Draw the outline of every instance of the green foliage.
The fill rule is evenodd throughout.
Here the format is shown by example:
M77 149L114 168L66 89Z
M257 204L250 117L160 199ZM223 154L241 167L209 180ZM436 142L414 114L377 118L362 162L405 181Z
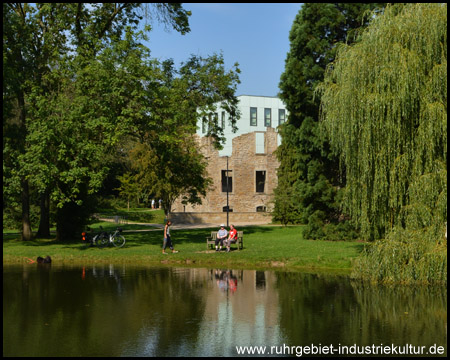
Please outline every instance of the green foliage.
M330 67L322 88L323 124L330 137L330 142L345 166L347 179L346 206L354 221L359 223L365 239L378 239L385 236L386 240L376 243L361 262L361 276L380 281L446 281L446 241L443 236L447 214L447 10L446 4L409 4L404 6L389 6L383 15L375 17L356 45L340 47L337 59ZM379 268L379 272L372 271L374 266Z
M146 121L139 123L137 129L140 137L129 154L132 169L141 192L151 194L163 200L163 207L168 214L175 200L182 195L184 203L199 204L211 183L206 171L206 161L200 152L194 138L198 118L215 110L215 103L220 102L222 107L232 116L231 125L234 126L239 116L237 108L238 101L235 95L236 86L239 82L239 70L237 63L233 69L226 72L222 55L213 55L205 58L192 56L177 71L173 65L173 61L166 61L160 65L157 61L152 62L154 79L149 79L152 83L147 90L147 98L155 100L145 117ZM218 148L223 138L223 129L216 126L211 128L209 133Z
M441 240L436 244L436 237L431 235L431 229L425 228L416 231L402 228L397 226L386 238L367 246L363 254L356 260L352 273L352 277L365 280L372 282L391 283L402 283L409 284L413 283L432 284L447 284L447 243L443 236L444 229L441 228L440 235Z
M197 204L200 200L200 196L205 196L206 191L211 181L206 175L206 162L199 152L190 134L187 134L184 144L169 144L164 148L164 152L153 149L150 144L137 144L130 154L136 176L140 189L146 190L150 193L163 200L163 207L166 213L170 212L171 206L176 199L184 193L187 201Z
M2 217L3 222L2 224L3 230L10 230L17 231L17 229L20 229L21 225L22 218L21 209L18 205L12 206L14 205L10 205L3 208L3 219ZM34 229L38 227L39 221L39 207L34 205L30 205L30 221Z
M326 66L334 60L338 43L343 42L351 43L355 37L356 29L366 25L367 21L364 16L367 10L373 9L380 4L320 3L304 3L293 24L289 35L290 49L286 59L285 69L280 80L280 98L284 101L289 112L288 123L281 128L282 143L277 150L277 156L280 162L278 173L279 183L282 187L293 186L296 203L296 221L308 225L304 235L308 238L325 238L331 231L324 231L323 227L329 223L336 225L345 219L339 200L346 177L339 174L339 160L330 150L327 137L320 131L318 124L319 116L320 97L314 92L317 85L322 81ZM278 191L275 202L282 203L282 191ZM346 233L339 235L344 239Z
M299 215L296 210L297 206L293 188L292 186L289 186L283 178L281 178L276 189L274 191L274 207L272 213L272 217L273 221L277 221L281 222L285 226L290 223L294 224L299 222Z
M4 3L3 7L4 41L3 52L4 68L3 99L4 103L3 120L4 141L3 145L4 201L9 207L20 199L22 203L23 239L31 239L29 200L33 193L43 194L49 192L51 201L58 206L58 231L70 232L63 230L65 223L69 228L74 224L82 225L87 215L74 210L71 223L63 219L63 214L68 214L73 206L82 206L100 187L108 171L108 163L103 160L112 152L125 134L136 130L135 125L146 115L144 80L150 78L151 69L146 61L150 52L140 44L142 34L137 31L139 22L143 17L139 14L141 3L104 3L92 4L60 3L42 4ZM159 20L184 34L189 31L188 20L190 13L184 10L180 4L155 4L153 13Z
M117 178L120 182L120 187L118 188L120 196L121 196L127 200L127 207L129 210L131 199L137 197L139 194L139 185L136 181L135 176L128 172L121 175Z

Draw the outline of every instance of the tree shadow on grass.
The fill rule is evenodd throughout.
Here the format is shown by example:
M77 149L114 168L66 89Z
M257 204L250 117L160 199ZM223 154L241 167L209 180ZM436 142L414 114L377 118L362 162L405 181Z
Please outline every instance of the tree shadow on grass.
M134 225L131 232L124 231L122 234L126 240L125 248L131 248L149 245L162 247L163 241L163 233L162 229L154 229L150 231L148 229L140 231ZM212 228L190 229L172 229L172 238L174 246L186 244L197 244L202 246L206 244L206 237L210 236L211 231L218 231L217 227ZM82 242L80 233L80 238L76 239L61 241L57 241L54 239L37 239L21 243L21 245L32 247L45 247L53 245L61 245L63 249L76 249L83 251L95 246L91 246ZM246 246L246 240L249 236L260 235L269 236L273 232L275 241L279 240L277 238L283 230L289 228L270 226L243 226L236 229L244 231L244 249ZM8 235L3 237L3 243L20 242L17 235ZM356 249L359 254L363 251L365 244L358 242L351 245ZM118 227L116 225L104 230L109 232L114 230ZM302 227L296 227L295 231L301 236ZM90 232L91 236L95 235L98 231ZM113 244L108 246L112 248Z
M186 244L197 244L202 245L206 244L206 237L210 236L212 230L217 232L218 228L202 228L200 229L172 229L171 233L174 246ZM162 229L151 231L143 231L123 232L122 234L126 239L125 247L138 247L146 245L162 246L163 242L163 233ZM276 230L269 227L260 227L256 226L254 227L242 227L244 234L244 244L245 242L245 237L251 234L258 233L268 233L273 232ZM88 248L90 246L80 245L80 250ZM241 228L237 229L241 231Z
M158 228L144 227L141 225L131 224L129 225L120 226L123 230L122 234L126 239L125 247L148 245L158 245L163 243L163 230ZM172 240L178 244L183 244L187 243L194 244L201 244L206 243L206 237L210 236L211 231L219 231L217 226L212 228L188 229L172 229ZM82 242L80 233L79 239L69 239L58 241L53 238L47 239L36 239L22 243L24 246L29 246L66 245L71 248L75 245L79 244L81 249L90 248ZM268 234L279 231L279 227L261 226L243 226L236 229L244 232L244 242L246 236L254 234ZM3 237L3 242L7 242L20 241L17 235L8 235ZM109 226L103 226L103 230L109 233L116 230L118 226L114 223ZM88 234L92 237L101 230L97 227L92 227Z

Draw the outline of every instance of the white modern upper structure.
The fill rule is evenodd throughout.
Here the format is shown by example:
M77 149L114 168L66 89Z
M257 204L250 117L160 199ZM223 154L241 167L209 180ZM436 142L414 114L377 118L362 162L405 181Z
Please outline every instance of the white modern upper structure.
M234 138L247 133L256 132L256 149L260 148L262 154L264 151L264 133L268 127L274 128L276 130L278 126L286 121L288 113L284 104L278 97L242 95L236 97L239 101L238 108L240 112L240 118L236 124L238 130L233 134L229 120L229 114L218 106L216 112L210 115L209 119L204 118L199 120L197 127L197 135L202 137L207 135L208 123L213 120L218 122L218 125L224 129L224 134L226 141L223 145L223 149L219 151L219 156L231 156L232 152L232 141ZM281 138L278 134L278 146L281 142Z

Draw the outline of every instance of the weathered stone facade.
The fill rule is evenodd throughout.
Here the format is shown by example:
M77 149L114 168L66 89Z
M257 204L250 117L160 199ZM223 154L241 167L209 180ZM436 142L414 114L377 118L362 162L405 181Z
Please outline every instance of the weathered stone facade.
M230 223L238 224L246 222L255 223L271 223L270 211L272 207L273 191L277 184L277 170L279 163L274 153L278 145L278 135L274 128L268 127L265 132L253 132L241 135L232 140L232 154L228 159L228 168L232 183L232 190L228 194L229 208L233 211L229 213ZM201 205L194 206L190 205L183 205L180 200L176 201L172 208L171 218L175 221L180 222L226 223L226 215L227 195L226 188L222 187L223 177L223 171L227 170L227 156L219 156L219 151L213 148L210 137L197 137L202 152L208 159L208 172L214 183L213 188L208 192ZM259 137L260 141L264 138L264 149L257 149L256 137ZM262 192L262 184L257 190L257 175L259 180L264 176L264 187Z

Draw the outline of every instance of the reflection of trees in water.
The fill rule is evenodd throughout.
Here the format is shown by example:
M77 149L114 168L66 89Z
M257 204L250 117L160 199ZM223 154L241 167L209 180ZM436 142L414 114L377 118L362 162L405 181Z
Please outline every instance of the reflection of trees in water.
M117 341L124 347L119 351L115 352L115 355L131 352L130 355L135 355L136 351L142 356L156 356L170 353L171 349L182 348L182 343L195 341L202 318L204 306L201 298L195 293L195 285L188 278L170 268L162 269L150 269L128 270L122 278L123 296L120 300L120 308L110 301L111 313L107 311L103 314L114 313L120 318L126 333L122 333L120 326L117 328L121 334L121 339ZM186 324L189 318L189 332L186 331ZM103 319L110 323L112 319ZM137 333L141 338L135 338ZM151 332L145 329L153 329Z
M351 314L354 308L355 299L348 282L315 275L292 273L280 273L276 273L280 308L280 326L287 337L285 344L294 345L329 344L336 341L341 333L345 331L348 319L342 320L342 315Z
M279 293L280 313L280 325L286 337L286 344L293 345L329 344L344 345L378 345L383 344L427 346L435 344L446 345L446 333L447 301L446 288L426 288L365 286L342 277L325 276L290 273L277 273L277 288Z
M25 275L19 273L14 276L4 276L4 288L11 289L4 293L4 306L8 306L8 311L4 313L4 326L9 322L8 328L16 328L24 336L4 336L4 344L8 343L4 356L10 348L16 356L80 356L80 348L85 356L118 356L132 348L134 352L140 343L143 347L141 355L163 355L170 352L171 347L179 349L181 343L196 341L200 322L202 321L204 306L202 299L195 290L196 286L202 286L169 269L141 269L137 270L105 266L77 268L43 272L34 269ZM154 353L144 345L148 343L154 342L158 353ZM157 329L157 333L147 334L141 330L149 328ZM136 340L136 334L140 334L144 337ZM186 331L187 318L189 321L189 331ZM147 341L146 336L154 337ZM23 315L23 308L27 313Z
M362 342L368 343L373 341L373 335L375 327L382 327L382 333L388 338L395 338L397 344L412 344L418 346L445 345L447 341L447 290L443 287L431 287L421 286L417 287L405 286L380 286L364 284L359 282L351 282L358 304L358 317L367 321L361 321L360 337Z

